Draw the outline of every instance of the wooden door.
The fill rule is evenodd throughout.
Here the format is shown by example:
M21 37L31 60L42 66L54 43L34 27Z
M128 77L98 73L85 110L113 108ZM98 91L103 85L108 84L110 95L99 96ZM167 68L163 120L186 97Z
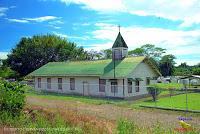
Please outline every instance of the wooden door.
M88 82L83 82L83 92L84 96L89 96L89 86Z

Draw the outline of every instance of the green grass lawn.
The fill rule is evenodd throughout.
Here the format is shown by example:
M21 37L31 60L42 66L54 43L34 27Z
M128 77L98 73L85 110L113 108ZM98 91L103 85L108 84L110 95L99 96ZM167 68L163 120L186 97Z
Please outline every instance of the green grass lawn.
M180 94L182 95L178 95L170 97L159 98L156 103L151 100L147 100L145 101L139 102L139 105L154 106L156 105L160 107L173 108L185 109L186 105L186 95L184 94ZM200 110L200 93L189 93L188 96L188 109L191 110Z
M26 96L32 96L40 98L56 100L62 100L71 101L75 101L85 103L98 105L105 104L113 104L122 105L127 103L127 101L123 100L117 100L117 99L115 100L107 98L99 98L84 96L72 95L68 95L56 93L44 92L39 93L35 92L28 92L27 91Z
M144 98L137 100L130 101L126 100L116 100L105 98L100 98L81 96L73 95L69 95L54 93L50 93L42 92L40 93L32 91L34 90L27 89L26 95L28 96L32 96L40 98L48 99L72 101L75 101L85 103L98 105L105 104L111 104L124 107L135 108L139 108L140 105L155 106L155 104L156 103L152 102L152 97ZM185 94L180 94L182 95L178 95L170 97L159 97L159 98L156 104L157 106L171 108L178 108L185 109L186 104L185 103ZM200 93L189 93L188 96L188 106L190 110L200 110ZM170 94L169 93L169 91L164 91L158 96Z

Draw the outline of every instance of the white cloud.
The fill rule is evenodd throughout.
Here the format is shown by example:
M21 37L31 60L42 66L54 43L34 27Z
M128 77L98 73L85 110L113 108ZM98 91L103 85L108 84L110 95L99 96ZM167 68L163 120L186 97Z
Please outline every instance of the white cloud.
M8 52L0 52L0 59L6 59L7 57Z
M43 17L29 18L22 18L25 20L38 22L42 22L46 21L55 20L59 18L55 16L43 16Z
M84 45L83 45L85 50L89 51L92 50L99 51L104 49L108 49L112 47L113 42L106 42L108 43L98 44ZM85 48L85 46L86 46L86 47Z
M92 24L88 22L87 22L83 23L73 23L73 26L88 26Z
M153 28L135 27L131 26L129 27L122 27L121 29L121 33L127 44L130 50L140 46L148 43L153 44L154 44L159 47L165 48L167 49L167 53L173 54L178 57L186 55L194 55L199 54L200 47L199 42L200 34L200 30L187 31L183 31L179 30L179 31L163 29L161 28ZM110 24L102 23L98 23L96 24L97 28L98 29L92 32L92 36L97 39L107 41L107 43L100 44L91 46L92 49L96 49L98 50L105 49L105 46L111 48L117 36L118 32L118 27L114 25ZM199 60L195 58L196 62Z
M42 22L56 20L61 18L54 16L42 16L42 17L28 18L14 19L7 18L8 21L13 22L23 23L36 22Z
M53 25L48 25L48 26L53 28L56 29L61 29L61 27Z
M200 23L200 1L198 0L178 0L171 2L173 1L165 0L152 0L154 1L146 0L59 0L67 5L72 4L77 4L84 8L97 11L104 13L108 13L113 12L111 13L121 12L125 12L136 15L145 16L155 16L177 21L182 21L182 24L179 26L186 27L193 25L191 24L196 24Z
M8 19L7 17L7 20L11 22L24 23L29 23L29 21L28 20L20 19Z
M53 25L64 24L64 22L60 20L53 20L55 21L50 21L49 24Z
M80 36L82 37L79 36L69 35L61 33L55 32L52 33L63 38L72 39L85 40L89 39L89 37L87 36Z
M6 14L6 10L7 11L10 9L6 7L0 7L0 17L3 16L7 15Z
M54 34L61 37L62 38L66 38L69 37L65 34L60 33L56 32L53 32L53 34Z
M82 8L91 9L104 12L105 11L117 11L122 10L124 9L123 5L122 0L59 0L62 2L66 4L67 5L71 4L72 3L78 4L82 6Z

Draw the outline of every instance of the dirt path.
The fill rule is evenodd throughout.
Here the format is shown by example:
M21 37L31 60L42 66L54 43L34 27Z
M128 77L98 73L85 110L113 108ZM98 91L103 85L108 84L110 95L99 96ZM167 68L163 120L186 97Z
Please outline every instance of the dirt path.
M74 101L54 100L46 99L35 97L30 97L30 95L27 99L27 104L30 105L36 105L41 106L47 108L54 108L62 111L67 110L65 111L71 110L82 114L93 115L97 117L98 117L111 120L117 120L121 118L121 117L129 119L134 121L137 125L142 126L147 126L151 127L154 123L154 125L158 122L163 126L173 128L179 127L178 118L178 117L182 116L182 118L184 114L181 115L181 113L165 111L155 110L132 109L121 107L115 106L111 104L96 105L81 103L83 102ZM192 120L187 122L198 128L200 123L200 116L195 116L197 117L192 117Z

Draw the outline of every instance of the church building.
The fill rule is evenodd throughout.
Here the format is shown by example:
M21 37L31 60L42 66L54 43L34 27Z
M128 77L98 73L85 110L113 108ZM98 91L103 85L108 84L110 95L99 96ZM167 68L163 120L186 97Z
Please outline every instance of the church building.
M150 84L155 83L157 78L161 75L155 65L146 57L141 56L139 57L128 57L128 47L122 36L120 31L112 47L112 59L101 60L89 61L79 61L57 62L50 62L36 70L28 75L34 78L35 85L35 89L40 91L55 92L66 94L74 94L87 96L109 97L114 98L124 98L122 99L131 98L135 98L142 97L148 94L147 90L147 86Z

